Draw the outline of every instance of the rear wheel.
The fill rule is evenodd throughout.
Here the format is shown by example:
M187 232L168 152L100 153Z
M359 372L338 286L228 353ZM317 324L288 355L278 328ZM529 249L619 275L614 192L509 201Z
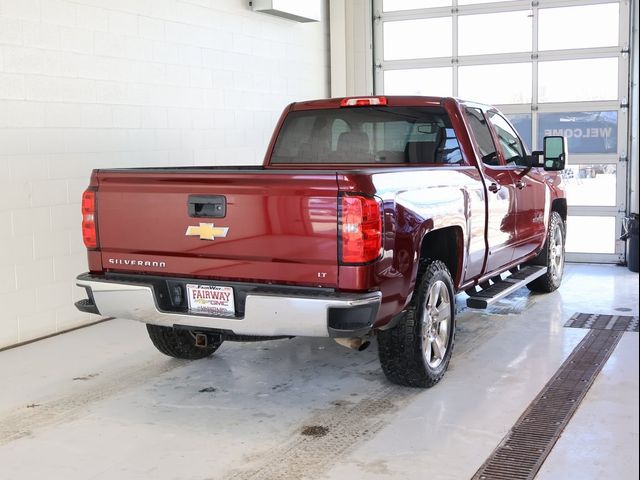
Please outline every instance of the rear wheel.
M163 354L176 358L193 360L207 357L214 353L224 341L209 342L207 346L203 347L196 346L195 339L195 334L191 331L155 325L147 324L147 330L150 338L155 347Z
M531 263L535 265L546 266L547 272L530 283L526 285L531 291L548 293L557 289L561 283L564 269L565 257L565 225L559 213L552 211L547 236L543 249Z
M378 337L380 362L384 373L391 382L405 386L427 388L436 384L444 375L450 360L454 343L455 325L455 300L451 276L446 266L440 261L423 260L419 270L420 278L410 304L402 314L398 324L390 330L379 332Z

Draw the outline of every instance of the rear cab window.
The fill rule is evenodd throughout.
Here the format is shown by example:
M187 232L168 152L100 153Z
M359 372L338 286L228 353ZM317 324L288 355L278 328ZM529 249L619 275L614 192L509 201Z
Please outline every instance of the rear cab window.
M449 117L444 109L436 107L411 107L372 106L366 107L326 109L289 112L275 143L270 164L458 164L463 163L460 147Z

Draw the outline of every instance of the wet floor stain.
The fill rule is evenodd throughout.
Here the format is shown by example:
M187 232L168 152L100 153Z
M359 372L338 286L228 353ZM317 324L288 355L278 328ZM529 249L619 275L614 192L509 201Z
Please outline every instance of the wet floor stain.
M304 422L299 435L292 436L288 441L276 446L262 455L263 460L231 472L223 478L227 480L300 480L320 477L337 463L350 451L362 442L371 438L388 423L394 413L406 406L421 390L409 389L386 384L362 393L363 399L357 402L342 400L333 401L325 408L318 411Z
M153 360L133 365L116 371L109 375L103 375L87 386L41 404L32 403L28 411L23 408L4 413L0 419L0 446L4 445L46 427L64 422L68 422L84 414L88 406L140 385L156 377L186 365L187 361L175 360ZM76 377L79 381L88 380L99 374L92 374L85 377Z
M81 376L72 378L73 381L86 381L96 377L99 376L99 373L94 373L83 376Z
M277 384L271 387L271 390L278 392L280 392L288 390L290 386L289 383L284 383L282 384Z
M301 432L302 435L317 438L325 436L329 432L329 428L324 426L316 425L311 426L304 426Z
M216 388L214 387L206 387L199 390L197 391L200 393L211 393L216 391Z
M628 312L632 311L632 309L627 307L617 307L619 308L614 308L615 311L624 312Z

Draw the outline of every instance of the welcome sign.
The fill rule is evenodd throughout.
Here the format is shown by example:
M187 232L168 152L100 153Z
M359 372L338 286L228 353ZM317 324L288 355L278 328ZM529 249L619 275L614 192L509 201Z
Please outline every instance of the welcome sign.
M542 146L543 136L560 135L567 137L569 154L592 153L617 154L618 118L616 111L600 111L594 112L539 113L538 144Z

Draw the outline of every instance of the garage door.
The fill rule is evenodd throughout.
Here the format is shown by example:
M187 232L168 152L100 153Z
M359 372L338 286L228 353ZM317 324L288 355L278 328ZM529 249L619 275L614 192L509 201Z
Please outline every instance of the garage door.
M488 4L480 0L374 0L374 54L376 94L407 94L452 96L494 104L506 113L534 150L541 148L544 135L565 135L569 141L570 165L564 173L569 203L568 222L567 259L571 261L606 262L614 263L624 259L624 242L618 241L626 204L629 70L629 2L567 1L494 1Z

